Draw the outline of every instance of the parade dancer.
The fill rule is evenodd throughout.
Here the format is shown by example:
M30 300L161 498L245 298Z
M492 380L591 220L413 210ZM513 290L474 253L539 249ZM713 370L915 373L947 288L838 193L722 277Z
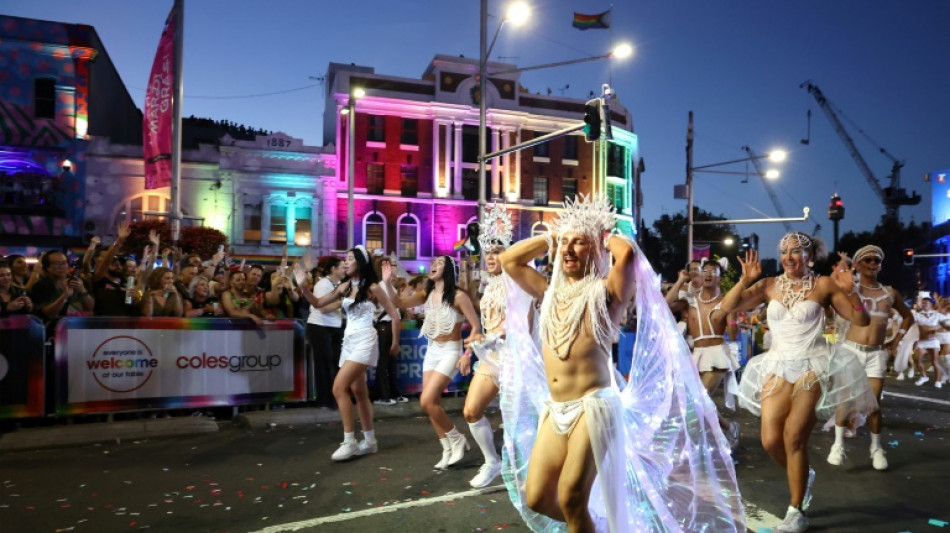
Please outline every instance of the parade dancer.
M884 256L883 249L873 245L861 247L855 254L852 263L858 275L858 282L853 288L866 310L870 323L866 326L850 325L838 350L847 350L862 364L874 394L880 405L887 365L888 351L884 344L889 318L893 309L903 318L896 335L890 342L896 344L900 342L914 321L912 314L898 291L877 281ZM873 467L877 470L887 470L888 464L881 442L882 415L880 408L868 416L867 421L871 436L870 456ZM835 441L826 460L833 465L841 465L845 458L845 439L848 422L851 414L842 408L837 414L835 422Z
M865 327L870 324L868 313L858 295L852 292L853 278L840 277L841 288L831 278L818 276L810 269L813 261L820 260L824 254L822 242L798 231L785 234L779 245L780 257L784 272L780 275L755 282L762 273L757 250L748 250L742 263L742 276L721 302L723 312L749 310L765 303L772 335L770 351L752 359L746 367L739 388L739 403L761 419L761 438L763 446L775 462L785 469L790 493L790 503L783 521L774 532L795 533L807 530L809 521L803 511L809 507L814 471L809 468L808 441L817 418L830 418L838 406L845 406L856 415L865 415L877 409L877 403L859 361L848 351L835 349L824 339L825 308L830 305L854 326Z
M723 296L720 290L721 271L729 266L728 259L722 257L719 262L703 262L698 277L701 283L700 292L682 291L681 286L693 277L687 270L680 271L678 279L668 292L666 298L672 312L687 312L687 332L692 337L693 357L701 380L707 392L711 397L725 377L729 380L726 385L727 399L737 388L734 372L740 367L736 353L729 349L724 336L728 325L728 315L720 310L720 306ZM719 424L732 449L738 445L739 427L738 421L728 422L719 415ZM681 295L678 299L673 295Z
M940 327L937 332L937 337L940 344L940 348L935 365L939 364L943 372L943 379L936 382L935 387L940 388L950 380L950 298L940 297L938 305L939 321Z
M481 249L485 255L486 275L486 286L480 301L481 320L485 336L481 341L467 343L478 357L466 398L463 413L473 437L486 459L476 476L470 480L470 485L476 489L489 485L501 473L502 463L495 446L491 424L484 415L486 407L499 393L499 375L503 360L507 351L504 345L506 317L506 295L499 255L510 246L512 237L510 214L502 207L494 203L480 223L479 240ZM467 357L460 361L462 374L467 375L469 370Z
M445 412L440 403L442 392L458 373L460 365L468 365L470 361L460 362L463 354L461 338L461 324L466 318L472 327L469 339L476 342L482 338L480 321L469 296L457 287L458 271L454 260L449 256L438 256L432 261L424 292L420 291L406 298L395 297L397 307L404 309L424 305L424 320L419 337L425 336L429 341L423 363L423 388L420 398L420 405L427 414L442 447L442 456L434 468L442 470L459 463L470 446L466 438L455 426Z
M509 351L501 374L506 466L503 475L513 503L533 531L550 531L567 525L568 531L745 531L743 506L738 492L728 446L719 428L715 407L706 395L691 362L688 349L659 290L659 278L633 241L610 232L615 222L612 207L603 195L590 199L582 197L578 201L568 201L550 233L523 240L501 254L502 267L513 283L507 286L506 344ZM631 383L622 387L611 361L610 351L620 320L636 294L638 338L632 354ZM550 249L554 266L550 282L528 263ZM539 328L530 326L529 309L540 299Z
M399 316L398 311L378 282L369 254L363 245L358 245L346 253L345 273L349 280L341 284L328 295L318 298L306 291L301 291L315 308L323 307L335 298L340 300L347 319L344 331L339 370L333 382L332 391L338 407L344 431L344 440L330 458L335 461L344 461L355 456L376 453L378 449L373 423L373 411L366 380L367 369L377 364L379 353L376 330L373 323L377 303L382 306L393 320L393 340L389 349L392 357L398 353ZM355 399L364 438L358 442L355 437L355 423L351 396ZM306 273L298 263L294 272L298 286L306 286Z
M920 299L920 311L914 312L914 319L920 331L914 363L920 376L914 384L920 386L930 381L924 361L924 355L929 356L931 363L934 368L936 383L943 385L943 369L938 360L938 353L940 349L940 344L936 334L939 327L941 318L939 313L933 309L934 303L933 298L928 295Z

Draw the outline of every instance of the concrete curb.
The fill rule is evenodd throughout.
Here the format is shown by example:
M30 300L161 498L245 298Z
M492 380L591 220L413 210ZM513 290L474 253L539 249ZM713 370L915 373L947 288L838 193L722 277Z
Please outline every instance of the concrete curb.
M50 427L18 429L0 436L0 453L82 445L97 443L158 438L217 432L220 423L210 418L182 416L178 417L95 423L82 423ZM301 426L340 422L339 411L324 408L290 407L276 410L249 411L234 416L232 423L241 427L258 430L276 427ZM391 406L373 405L374 419L394 419L426 416L417 398L407 403L399 403ZM442 397L441 404L446 412L457 416L463 409L465 398L461 396Z
M327 423L340 422L340 416L338 411L325 408L311 408L294 408L265 411L252 411L239 414L234 419L234 423L242 427L257 430L281 426L298 426ZM389 406L373 405L373 418L377 420L427 416L419 404L418 399L412 399L407 403L399 403ZM456 414L462 412L465 397L443 397L440 403L446 412Z
M4 435L0 439L0 452L21 451L42 448L63 447L121 440L134 440L217 432L218 424L213 420L200 417L178 417L102 423L79 424L41 428L20 429Z

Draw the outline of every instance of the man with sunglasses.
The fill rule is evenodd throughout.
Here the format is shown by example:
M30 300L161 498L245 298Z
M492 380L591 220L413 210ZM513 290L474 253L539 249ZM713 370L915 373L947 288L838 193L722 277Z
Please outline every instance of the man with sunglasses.
M872 244L861 248L855 253L852 264L858 280L854 288L870 318L870 324L862 327L851 325L838 349L849 350L864 364L867 377L880 405L887 364L888 352L883 345L887 332L888 319L893 308L903 318L897 335L891 342L896 346L914 322L913 316L900 293L891 287L881 284L878 279L884 255L882 249ZM870 458L875 470L886 470L888 466L881 442L882 415L880 409L868 416L868 425L871 435ZM835 423L835 440L827 459L831 465L842 465L845 457L844 436L850 413L839 409Z

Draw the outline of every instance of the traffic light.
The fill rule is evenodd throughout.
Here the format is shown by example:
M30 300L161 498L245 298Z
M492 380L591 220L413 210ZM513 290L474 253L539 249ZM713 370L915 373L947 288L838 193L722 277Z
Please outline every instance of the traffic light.
M903 261L904 265L914 265L914 250L911 248L905 248L903 251Z
M585 112L584 121L586 125L584 129L586 142L590 142L608 140L612 139L612 134L609 116L609 108L603 98L596 98L586 102L584 108Z

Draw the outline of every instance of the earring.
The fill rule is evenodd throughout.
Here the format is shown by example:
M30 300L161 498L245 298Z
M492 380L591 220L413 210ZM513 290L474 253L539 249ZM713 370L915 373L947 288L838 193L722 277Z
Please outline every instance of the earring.
M814 262L813 261L809 261L807 264L809 268L812 268L814 266Z

